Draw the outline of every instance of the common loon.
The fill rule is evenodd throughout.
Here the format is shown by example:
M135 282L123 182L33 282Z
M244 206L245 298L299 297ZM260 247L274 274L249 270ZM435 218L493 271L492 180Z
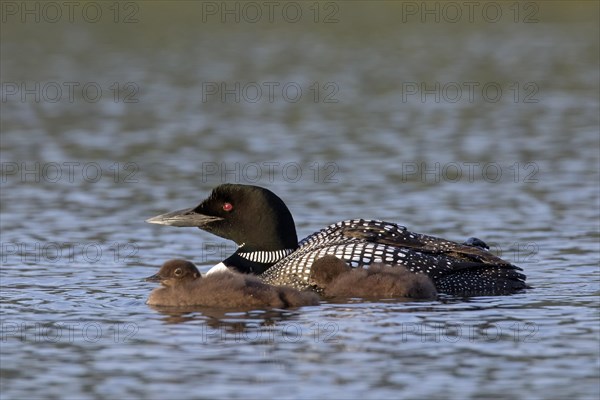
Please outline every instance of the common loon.
M315 261L311 269L311 280L322 292L326 297L351 297L374 298L394 298L401 297L419 299L434 299L438 296L435 287L431 279L425 274L411 272L403 266L393 266L381 263L374 263L365 268L352 268L344 261L332 255L328 255Z
M248 309L269 307L278 308L296 307L319 304L319 297L315 293L307 291L302 292L289 287L271 286L260 281L257 277L235 273L220 272L203 278L194 264L188 261L180 259L175 259L165 262L157 274L147 278L148 281L158 281L163 285L153 290L147 301L148 305L177 307L198 306L221 308L241 308Z
M379 262L395 265L402 265L412 272L426 274L433 280L438 292L466 296L495 295L510 294L527 287L522 269L486 251L487 244L474 237L462 244L431 236L410 232L405 227L386 221L358 219L342 221L331 225L309 236L298 243L294 221L288 208L280 198L267 189L256 186L236 184L222 184L215 188L209 196L196 207L172 212L153 217L145 222L182 227L196 227L224 238L232 240L240 246L233 254L218 265L244 273L257 274L265 283L290 286L300 289L311 288L310 275L313 262L326 255L333 255L344 260L353 267Z

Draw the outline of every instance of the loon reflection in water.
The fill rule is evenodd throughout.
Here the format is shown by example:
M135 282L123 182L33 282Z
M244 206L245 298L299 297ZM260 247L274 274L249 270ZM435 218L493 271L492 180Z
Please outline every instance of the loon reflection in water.
M402 266L412 272L426 274L433 281L438 292L464 296L505 295L527 288L525 274L519 273L522 269L490 253L485 243L473 237L463 244L431 236L410 232L404 227L391 222L359 219L341 221L331 225L309 236L298 243L294 220L287 206L277 195L262 187L237 184L222 184L215 188L209 196L196 207L167 213L148 219L148 223L185 227L196 227L235 242L240 247L230 256L217 266L243 273L256 274L265 283L290 286L300 289L311 288L310 274L314 261L327 255L333 255L343 260L353 267L364 266L377 262Z

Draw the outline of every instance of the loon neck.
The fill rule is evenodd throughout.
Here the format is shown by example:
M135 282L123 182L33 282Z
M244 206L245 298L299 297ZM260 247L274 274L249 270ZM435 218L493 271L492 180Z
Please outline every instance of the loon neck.
M254 251L248 252L238 251L237 254L240 257L249 261L267 264L273 264L284 258L296 250L294 249L280 249L282 250L264 251Z
M225 260L222 262L228 267L242 273L260 274L296 250L297 249L263 250L257 250L253 251L245 249L243 244L237 251Z

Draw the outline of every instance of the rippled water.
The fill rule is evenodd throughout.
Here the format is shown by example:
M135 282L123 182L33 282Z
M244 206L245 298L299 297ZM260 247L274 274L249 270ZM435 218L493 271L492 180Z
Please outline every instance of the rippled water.
M5 399L54 398L595 398L600 394L599 145L598 6L593 2L530 2L515 9L507 2L494 2L504 12L497 23L474 14L476 21L420 21L419 2L320 2L317 18L313 3L295 2L304 11L298 24L283 19L235 22L205 8L218 3L125 2L116 18L108 2L91 2L105 11L97 24L74 13L74 21L47 22L52 10L23 22L16 1L16 10L3 8L2 40L1 201L2 258L1 389ZM206 308L177 314L154 309L143 304L154 284L142 281L168 257L193 259L204 271L233 251L234 245L201 231L148 225L142 221L159 213L194 205L216 185L224 181L260 184L278 193L291 208L301 238L337 220L360 217L385 219L406 225L413 230L461 241L473 235L485 239L496 253L524 268L533 289L513 296L463 299L446 297L434 302L352 301L298 309L224 313ZM67 87L77 88L69 99Z

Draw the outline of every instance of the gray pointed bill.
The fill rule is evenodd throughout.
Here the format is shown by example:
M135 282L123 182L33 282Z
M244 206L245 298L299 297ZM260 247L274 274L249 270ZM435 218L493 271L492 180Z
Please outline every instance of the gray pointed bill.
M163 279L162 278L157 272L157 274L144 278L144 281L155 282L159 282Z
M214 221L222 220L222 218L218 217L209 216L197 213L192 208L188 208L159 215L146 220L145 222L155 224L183 227L197 227L201 228Z

